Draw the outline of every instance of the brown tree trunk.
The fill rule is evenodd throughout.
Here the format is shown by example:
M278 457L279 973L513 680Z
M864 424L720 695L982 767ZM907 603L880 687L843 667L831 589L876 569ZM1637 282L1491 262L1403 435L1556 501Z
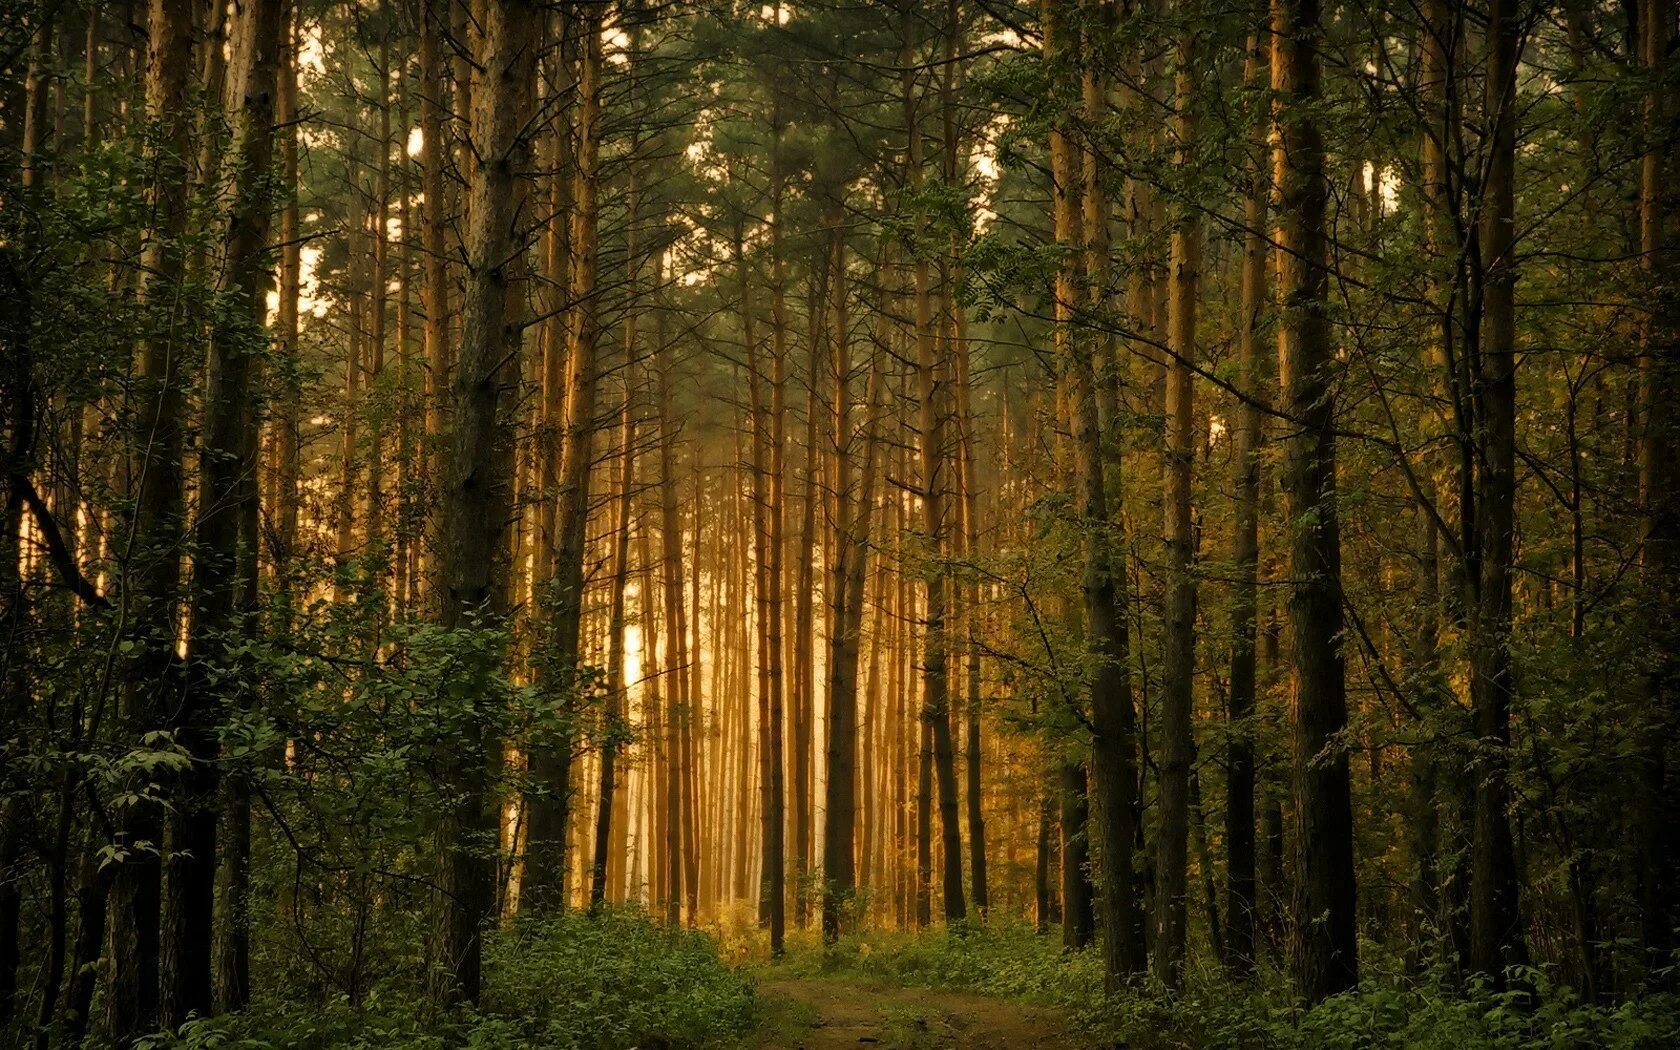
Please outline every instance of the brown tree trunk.
M1244 980L1254 973L1256 865L1255 781L1256 633L1260 461L1266 376L1261 356L1262 324L1267 290L1266 185L1263 163L1251 170L1244 205L1244 231L1238 326L1239 399L1233 414L1235 447L1234 510L1230 612L1231 630L1228 756L1226 766L1225 838L1227 854L1226 888L1227 962L1231 974ZM1264 37L1257 33L1250 38L1244 81L1256 90L1264 85L1266 74Z
M534 109L535 61L538 49L539 6L527 0L496 0L483 4L473 127L474 149L480 159L472 174L461 353L453 380L455 419L443 502L444 628L464 629L485 618L493 627L508 615L512 583L507 523L512 516L512 475L524 299L516 259L523 250L521 173L528 170L530 143L526 123ZM496 864L482 854L484 840L496 842L501 808L492 791L503 762L499 741L482 737L481 721L476 718L445 772L458 798L440 817L437 828L439 875L435 923L428 958L427 999L435 1010L478 999L481 982L481 938L494 906Z
M1154 974L1171 988L1181 980L1186 937L1190 773L1195 751L1193 728L1196 586L1193 575L1192 472L1196 444L1193 405L1196 313L1201 249L1199 219L1189 212L1172 229L1168 278L1167 337L1170 355L1165 396L1164 544L1166 552L1167 590L1164 634L1159 827L1156 840ZM1175 163L1186 164L1196 136L1194 107L1196 57L1192 32L1182 31L1178 45L1174 115Z
M827 708L827 777L824 803L822 928L825 945L838 941L843 911L849 907L857 887L856 854L858 727L857 671L877 452L874 438L875 414L882 380L871 356L866 398L868 415L861 435L854 434L850 416L851 366L845 280L845 245L842 227L831 227L832 363L834 382L833 422L835 441L832 478L836 506L835 543L831 565ZM860 435L865 446L862 473L855 490L852 480L852 444Z
M1287 443L1283 480L1292 541L1288 604L1296 673L1294 754L1296 822L1296 980L1307 1001L1316 1002L1354 986L1358 980L1351 796L1347 755L1339 738L1347 723L1345 668L1340 649L1343 626L1339 527L1335 479L1335 413L1331 384L1334 362L1325 312L1327 297L1324 149L1315 109L1320 99L1319 49L1322 38L1318 0L1271 0L1272 85L1275 96L1274 174L1278 218L1275 232L1282 411L1297 427Z
M608 657L603 736L599 743L598 788L589 900L592 909L598 909L606 899L609 867L615 854L615 818L624 809L617 788L617 759L623 732L626 694L625 667L626 588L628 582L636 432L633 388L629 377L634 369L627 363L624 397L620 418L620 460L611 569L611 594L607 637ZM626 348L633 351L635 337L632 317L627 317ZM634 361L633 352L626 361Z
M1509 822L1510 707L1515 683L1510 648L1516 483L1515 453L1514 172L1519 13L1517 0L1493 0L1489 10L1485 107L1492 124L1481 217L1482 328L1479 351L1471 357L1480 374L1472 378L1477 410L1476 554L1470 638L1472 708L1481 758L1475 780L1471 905L1471 967L1500 980L1505 967L1527 961L1519 920L1517 872Z
M449 0L419 0L420 127L421 131L421 245L424 258L423 290L424 322L426 463L432 486L443 476L453 350L450 340L449 285L446 251L447 205L445 171L447 148L445 125L447 79L443 37L448 30ZM431 512L425 516L425 569L421 584L425 609L440 615L443 599L440 515Z
M966 914L962 869L962 848L952 729L950 724L947 607L950 586L948 567L944 564L946 528L945 496L948 453L946 446L946 374L933 324L929 260L920 253L913 260L914 325L921 442L921 494L923 518L925 616L922 721L927 740L923 747L938 785L942 850L942 899L946 923L960 922ZM923 146L912 64L905 60L901 83L906 138L906 181L912 196L923 183ZM905 58L913 55L914 25L907 7L902 36Z
M244 679L233 665L247 616L256 609L256 542L258 431L253 395L258 356L252 351L265 334L268 235L272 210L266 183L274 156L276 108L285 24L282 0L250 0L241 8L234 54L239 62L228 92L236 128L233 152L241 175L229 210L224 259L226 309L219 310L211 332L198 491L201 512L196 528L192 578L195 591L187 638L188 689L180 714L180 738L196 761L184 781L166 832L185 855L172 858L165 912L161 1009L163 1023L173 1030L191 1016L212 1014L213 903L216 878L218 719L221 710L234 710L251 700L236 683ZM241 884L249 846L248 801L242 815L236 805L230 823L231 871ZM239 1002L248 996L248 962L236 953L226 986ZM232 901L223 923L236 928L245 926L244 902Z
M142 344L136 369L135 420L138 454L129 468L135 499L129 526L134 542L127 554L122 591L137 644L122 695L121 712L126 734L134 739L157 728L179 689L175 656L177 595L180 584L182 475L181 452L186 377L182 373L188 331L177 288L186 273L182 241L189 213L187 158L190 154L193 5L187 0L152 0L148 25L146 116L161 127L147 167L155 176L149 191L153 224L142 261L142 305L157 313L157 334ZM161 843L162 815L148 803L135 803L123 811L116 845L123 853L112 884L110 903L111 958L106 998L108 1034L121 1046L155 1027L158 1017L161 887L161 868L155 851Z
M1666 750L1671 744L1680 707L1680 600L1675 566L1680 560L1680 482L1676 478L1676 464L1680 459L1680 433L1668 412L1680 397L1680 356L1675 343L1680 333L1680 291L1676 291L1674 168L1671 136L1665 149L1662 128L1672 128L1673 94L1653 86L1645 101L1645 128L1652 144L1642 158L1640 192L1640 250L1642 271L1656 297L1642 324L1640 482L1643 542L1641 567L1647 608L1653 611L1652 651L1660 655L1650 682L1650 726L1644 743L1635 813L1639 837L1637 874L1641 945L1656 965L1673 949L1677 863L1665 837L1675 825L1674 793L1667 785ZM1674 18L1672 0L1642 0L1639 13L1643 62L1652 75L1673 61L1669 40Z
M602 13L595 4L578 5L579 66L575 168L571 220L570 305L566 423L561 443L553 591L551 598L549 658L543 676L546 686L562 695L571 690L579 664L579 642L585 579L584 563L597 383L598 305L596 301L599 157L602 116ZM527 850L527 888L532 906L561 906L566 883L565 839L568 825L571 758L569 742L561 741L530 756L536 792L529 800L531 816Z
M698 847L696 836L693 766L694 760L693 732L696 710L690 686L687 613L683 570L682 525L678 501L679 483L675 461L678 426L673 407L673 352L661 317L657 325L656 346L659 414L661 530L666 647L673 715L672 760L676 775L681 843L676 862L681 868L682 899L687 903L690 925L696 921L698 902Z

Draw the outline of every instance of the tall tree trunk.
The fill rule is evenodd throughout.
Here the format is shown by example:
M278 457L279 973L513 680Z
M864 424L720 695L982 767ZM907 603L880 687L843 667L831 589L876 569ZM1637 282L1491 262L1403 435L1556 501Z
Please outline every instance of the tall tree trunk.
M1191 768L1195 751L1193 728L1196 586L1193 575L1192 472L1196 445L1193 402L1196 316L1201 247L1198 213L1187 211L1172 227L1168 277L1167 336L1170 355L1165 395L1164 522L1167 591L1164 632L1161 761L1159 777L1160 808L1155 877L1156 907L1154 973L1168 987L1176 987L1181 979L1187 926L1189 801ZM1196 86L1194 33L1188 26L1180 30L1176 60L1173 132L1175 164L1189 163L1196 135L1194 110ZM1195 17L1194 2L1178 13Z
M1260 451L1263 443L1262 412L1266 406L1265 377L1261 348L1268 257L1265 231L1267 187L1264 164L1258 160L1251 171L1245 199L1238 330L1239 400L1234 410L1235 452L1234 470L1233 577L1230 600L1231 631L1228 756L1226 766L1225 838L1227 853L1226 890L1228 970L1244 980L1254 973L1256 877L1255 743L1256 729L1256 617L1258 594ZM1244 81L1257 92L1266 82L1265 38L1257 32L1250 37ZM1257 138L1250 147L1260 151L1265 143Z
M1471 967L1500 980L1505 967L1527 961L1518 908L1517 871L1509 821L1510 709L1515 682L1510 649L1516 484L1515 457L1514 166L1519 14L1517 0L1492 0L1489 12L1485 109L1492 123L1481 217L1482 328L1473 381L1477 425L1476 548L1478 557L1470 633L1472 705L1479 756L1475 786L1471 892Z
M385 503L385 422L393 403L380 388L385 361L389 304L389 246L391 115L390 92L390 28L385 0L379 0L378 44L374 64L379 85L375 95L378 128L375 147L373 199L371 203L371 235L368 343L365 383L370 402L366 488L366 545L373 562L369 580L374 595L387 595L386 579L390 550L384 527L387 510Z
M597 292L599 154L602 118L602 12L592 3L577 7L579 59L576 146L571 218L570 305L566 423L561 445L555 532L557 536L546 686L562 695L571 690L579 664L579 642L585 580L584 561L598 373L596 362L599 319ZM571 759L569 741L559 741L532 754L531 764L537 792L528 802L531 812L527 851L527 876L534 906L561 905L566 883L565 841L568 824Z
M607 642L608 650L604 735L599 744L597 807L589 900L592 910L605 902L610 861L614 855L615 819L623 808L616 785L619 738L623 733L626 695L625 666L626 589L628 581L635 451L634 393L630 379L634 367L627 363L620 427L620 460L611 569L611 592ZM627 329L626 348L634 347L634 332Z
M226 308L218 310L210 341L198 494L200 508L193 557L194 598L187 637L188 690L180 715L181 738L193 760L169 822L172 858L165 912L161 1005L162 1023L173 1030L194 1014L207 1017L212 1011L213 902L216 877L218 720L223 710L234 710L249 699L238 684L244 678L234 666L246 619L256 606L257 419L252 395L266 308L268 232L273 209L268 186L274 154L276 106L285 23L282 0L248 0L240 11L234 55L240 64L232 76L228 101L236 103L234 152L239 173L225 237ZM248 827L234 826L231 845L248 852ZM235 901L226 922L243 925L243 903ZM235 972L234 985L243 984L248 975Z
M855 855L857 810L858 702L857 672L876 460L875 417L881 382L872 354L866 396L868 414L861 436L865 446L862 474L854 489L851 468L855 436L850 416L851 380L848 315L846 310L845 249L843 227L831 226L832 366L834 379L833 423L835 439L833 481L836 507L835 546L831 561L827 710L827 774L824 803L822 928L825 945L838 941L843 911L849 907L857 886Z
M982 803L981 666L978 622L980 589L977 577L961 591L965 669L965 799L969 836L970 883L975 910L983 919L990 905L986 852L986 822ZM962 553L971 560L979 557L978 501L966 312L955 293L947 296L948 329L955 375L955 401L958 435L958 480L960 495ZM945 45L941 92L941 114L943 122L945 179L947 186L960 186L967 174L957 121L956 79L962 32L960 0L947 0ZM961 277L960 243L955 232L944 265L947 278L954 283Z
M483 5L472 128L478 162L472 174L461 353L453 380L455 422L443 502L444 628L464 630L483 618L494 627L507 617L512 584L507 523L512 519L512 475L522 335L522 172L528 170L530 145L526 124L534 110L535 61L538 49L539 6L529 0L491 0ZM446 772L456 799L440 817L437 829L439 872L435 927L428 957L427 999L435 1010L479 999L482 931L494 907L496 864L483 854L483 841L496 842L501 808L493 790L502 765L500 742L483 736L483 720L474 717Z
M696 656L688 650L688 629L683 557L683 531L678 498L680 485L675 461L678 426L673 405L673 352L661 313L656 326L656 346L659 413L661 527L665 630L672 705L675 716L672 757L677 771L682 848L678 856L690 925L696 921L698 901L698 844L696 836L693 765L694 759L693 732L697 714L696 696L692 693L689 661Z
M447 206L445 168L448 145L445 128L447 77L444 54L444 38L449 29L449 0L418 0L420 85L421 242L424 264L423 288L424 322L426 463L434 485L444 475L453 349L450 339L449 278L446 251ZM425 571L421 585L426 610L441 615L443 601L441 516L433 512L425 516Z
M1675 341L1680 334L1680 291L1676 291L1675 200L1672 131L1665 142L1663 129L1672 127L1673 93L1653 85L1645 101L1645 123L1650 142L1642 159L1640 198L1640 247L1642 271L1657 296L1642 325L1640 481L1643 543L1641 571L1647 593L1646 608L1653 610L1652 651L1660 655L1650 682L1652 704L1642 758L1635 817L1639 827L1638 883L1641 945L1659 967L1673 947L1676 906L1676 865L1672 848L1665 846L1665 830L1675 827L1673 792L1667 785L1666 750L1671 744L1680 707L1680 621L1676 566L1680 561L1680 482L1676 478L1676 463L1680 458L1680 434L1668 412L1680 397L1680 364ZM1639 16L1644 63L1652 76L1673 63L1669 39L1674 17L1672 0L1642 0Z
M1358 980L1351 796L1347 755L1340 737L1347 724L1345 669L1340 647L1343 628L1340 545L1335 472L1335 407L1332 400L1333 359L1325 310L1327 303L1324 148L1316 111L1321 96L1318 54L1322 39L1318 0L1272 0L1272 85L1274 93L1274 182L1278 213L1275 233L1279 320L1278 349L1283 412L1297 427L1286 445L1283 484L1291 536L1291 563L1288 602L1295 670L1296 928L1295 973L1300 992L1314 1003L1354 986Z
M804 478L799 536L795 543L793 688L787 700L792 741L794 880L796 895L796 921L802 926L809 917L803 891L810 852L811 747L811 721L815 706L815 601L819 584L815 567L821 523L819 509L824 496L821 475L825 417L822 407L821 381L828 340L819 336L828 328L824 319L828 307L827 282L832 281L828 244L821 243L812 267L809 316L810 350L807 377ZM773 201L776 243L781 243L781 154L778 146Z
M947 607L950 580L945 558L947 466L946 427L947 378L933 324L930 265L926 255L918 252L913 261L914 326L921 443L921 493L923 516L925 618L922 721L939 793L943 910L947 923L961 922L966 913L962 868L962 846L952 733L950 724ZM923 184L923 142L912 62L903 62L902 87L906 152L906 182L912 197ZM907 60L913 54L914 24L907 6L903 28L903 51Z
M175 661L177 595L180 583L182 476L181 454L188 330L178 291L185 273L184 238L188 216L193 17L191 0L152 0L148 25L146 115L157 127L147 167L154 176L149 193L153 221L142 259L142 305L157 313L155 334L140 346L134 397L137 455L129 467L134 499L122 591L136 646L123 690L121 713L126 735L137 742L143 734L157 729L179 686ZM106 997L108 1034L121 1046L155 1027L158 1017L161 886L160 845L163 815L147 802L135 802L121 811L117 846L122 852L112 886L110 905L111 965Z

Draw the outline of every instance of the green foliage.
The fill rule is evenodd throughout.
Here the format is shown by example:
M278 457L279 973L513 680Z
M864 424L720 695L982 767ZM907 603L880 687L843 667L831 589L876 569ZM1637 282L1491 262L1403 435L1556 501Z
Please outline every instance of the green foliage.
M397 985L379 988L356 1006L340 996L324 1004L298 999L285 988L267 989L246 1013L189 1024L178 1038L157 1037L141 1043L142 1050L265 1050L283 1047L313 1050L381 1050L463 1047L486 1050L589 1048L593 1050L634 1047L695 1048L735 1045L757 1020L758 1010L751 981L724 965L711 938L692 931L669 933L636 909L606 911L596 916L568 915L522 924L493 936L486 944L486 985L481 1009L428 1018L416 994Z
M828 952L797 955L787 966L795 972L845 972L894 983L939 987L1019 999L1064 1009L1075 1018L1074 1030L1090 1033L1094 1044L1132 1047L1281 1048L1360 1048L1547 1050L1580 1047L1650 1050L1680 1044L1680 997L1664 991L1613 1005L1588 1004L1542 969L1525 970L1503 991L1484 981L1460 992L1450 974L1437 969L1413 976L1396 967L1373 966L1359 989L1305 1010L1294 1001L1280 974L1264 971L1254 985L1235 984L1212 965L1193 966L1180 992L1170 994L1150 980L1116 996L1102 997L1101 964L1094 951L1063 952L1054 939L1035 935L1028 926L1000 924L956 933L870 933L848 938Z

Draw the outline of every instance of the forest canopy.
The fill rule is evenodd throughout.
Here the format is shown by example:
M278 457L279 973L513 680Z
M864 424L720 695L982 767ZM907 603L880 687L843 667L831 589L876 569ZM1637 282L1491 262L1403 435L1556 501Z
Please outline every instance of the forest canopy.
M0 1040L15 1046L772 1046L763 982L804 981L801 962L1048 1003L1097 1045L1669 1045L1680 1038L1680 612L1680 65L1673 0L773 0L0 0Z

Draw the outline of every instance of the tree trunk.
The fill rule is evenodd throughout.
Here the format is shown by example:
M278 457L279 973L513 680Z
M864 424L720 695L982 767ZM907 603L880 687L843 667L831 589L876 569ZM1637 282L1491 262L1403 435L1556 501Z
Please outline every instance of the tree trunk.
M572 690L579 663L579 642L585 579L584 562L597 382L596 343L600 333L597 301L599 152L602 120L602 12L593 4L577 7L580 56L577 96L577 124L568 301L574 310L569 329L566 423L561 445L555 533L557 542L551 600L549 657L542 674L546 687L564 697ZM531 755L531 768L538 792L528 800L531 816L527 850L527 891L533 907L560 906L564 900L571 758L569 742L562 740Z
M1244 202L1244 230L1238 325L1239 400L1234 410L1235 456L1233 546L1233 578L1230 601L1231 630L1228 757L1226 765L1225 837L1227 853L1226 903L1228 970L1241 980L1254 973L1256 876L1255 807L1256 633L1259 497L1266 378L1261 356L1262 320L1267 289L1266 184L1263 164L1254 165ZM1244 81L1256 92L1264 86L1266 74L1264 37L1257 33L1250 38ZM1258 152L1264 141L1253 143Z
M526 123L534 109L535 61L538 49L539 7L528 0L494 0L483 5L473 125L474 148L479 160L472 173L461 352L453 381L455 420L443 504L444 628L467 629L483 618L494 628L508 615L512 583L507 522L512 518L512 474L524 302L519 257L523 250L521 173L528 170L530 143ZM437 829L439 874L435 924L428 959L427 999L434 1010L477 1001L481 984L481 939L494 907L496 864L482 854L484 841L496 842L501 811L493 789L503 763L499 741L482 737L482 721L476 718L445 772L458 798L440 816Z
M157 333L141 345L135 379L137 456L129 468L135 489L130 527L134 541L121 584L137 645L123 690L121 714L127 736L135 740L158 727L178 688L175 659L177 593L180 585L182 474L181 456L185 385L181 364L185 357L188 327L180 305L179 286L185 274L183 239L188 217L193 17L191 0L152 0L148 25L147 116L162 128L147 166L155 175L149 193L153 224L142 261L142 304L157 313ZM124 808L116 846L123 851L112 885L110 907L111 959L106 999L108 1034L121 1046L155 1027L158 1019L161 888L160 844L163 815L143 801Z
M925 616L922 720L939 792L943 880L943 908L947 924L961 921L966 913L962 871L962 849L952 732L950 723L947 612L950 573L944 562L946 525L945 496L948 454L945 444L947 379L933 325L929 261L919 253L913 260L914 325L921 440L921 492L923 515ZM923 143L911 62L905 61L902 77L907 183L912 197L923 183ZM906 59L911 55L914 27L907 7L902 40Z
M628 581L635 451L635 430L634 397L628 363L620 425L620 460L611 569L611 592L607 642L608 650L605 712L603 720L603 737L599 743L598 789L589 901L592 909L598 909L606 899L609 866L614 855L614 821L622 806L616 788L619 736L625 732L624 713L626 696L625 665L626 589ZM626 335L627 347L633 347L634 335L632 330Z
M831 312L833 339L835 464L836 542L831 572L828 704L827 709L827 774L825 805L822 929L825 945L838 941L843 911L849 907L857 885L855 858L858 731L857 675L877 452L875 434L881 378L872 353L866 392L867 415L862 434L854 435L850 419L851 373L844 281L845 245L840 227L831 230L833 301ZM864 443L864 464L854 495L851 477L851 444L859 435Z
M447 148L445 125L447 76L444 63L444 37L449 28L449 0L419 0L420 127L421 131L421 241L424 258L423 294L424 322L426 463L433 486L444 476L446 435L453 351L450 339L449 284L446 248L447 205L445 171ZM425 517L426 558L422 585L424 606L432 614L441 614L443 601L441 516L432 512Z
M1644 742L1635 814L1640 836L1637 874L1641 945L1657 967L1673 948L1676 907L1676 864L1665 834L1675 826L1674 792L1667 785L1666 750L1671 744L1680 707L1680 621L1676 566L1680 559L1680 482L1676 478L1676 463L1680 458L1680 434L1668 412L1680 397L1680 363L1675 341L1680 332L1680 292L1676 292L1674 166L1672 149L1663 149L1663 128L1672 128L1673 91L1653 86L1645 101L1645 128L1652 144L1642 158L1640 198L1640 247L1642 272L1656 296L1642 326L1640 481L1643 541L1641 567L1647 608L1653 612L1652 651L1660 656L1650 682L1650 725ZM1672 0L1642 0L1638 21L1643 35L1643 62L1653 75L1673 61L1669 39L1674 17Z
M1332 401L1333 358L1325 310L1327 303L1324 149L1315 111L1320 101L1319 48L1322 40L1318 0L1272 0L1272 85L1274 93L1274 179L1278 214L1275 234L1282 411L1297 427L1288 441L1282 479L1292 542L1288 603L1296 673L1294 750L1297 860L1295 975L1301 994L1313 1003L1358 984L1351 797L1347 754L1339 738L1347 723L1345 668L1340 648L1343 626L1339 527L1335 479L1335 407Z
M1527 961L1518 910L1516 863L1509 822L1510 707L1515 683L1510 647L1516 486L1515 457L1514 174L1519 14L1517 0L1492 0L1489 21L1485 107L1492 124L1481 217L1482 328L1479 351L1471 357L1479 372L1473 380L1477 411L1476 553L1479 562L1474 581L1470 638L1472 706L1480 760L1476 768L1471 883L1471 967L1500 981L1506 967Z
M1165 395L1164 539L1167 581L1164 634L1159 827L1157 834L1154 974L1169 987L1177 987L1182 977L1187 925L1189 803L1191 768L1195 751L1193 727L1196 589L1193 573L1192 474L1196 444L1193 406L1196 314L1201 250L1200 222L1195 212L1187 212L1172 227L1168 278L1167 337L1170 354ZM1188 164L1196 135L1194 35L1185 28L1178 41L1173 125L1175 164Z
M237 103L234 149L240 177L229 212L225 246L226 301L211 331L198 490L200 508L193 557L194 598L187 639L188 691L179 715L178 736L194 759L167 827L173 855L165 907L161 1011L164 1026L175 1030L191 1016L212 1014L213 903L216 877L218 716L247 702L235 664L246 617L256 608L257 421L252 390L266 309L268 235L272 210L267 181L274 155L277 92L285 24L282 0L248 0L241 10L229 99ZM244 866L237 854L249 851L249 832L236 813L231 838L235 875ZM246 923L242 901L232 901L225 922L238 928ZM233 973L234 996L243 999L248 973Z

